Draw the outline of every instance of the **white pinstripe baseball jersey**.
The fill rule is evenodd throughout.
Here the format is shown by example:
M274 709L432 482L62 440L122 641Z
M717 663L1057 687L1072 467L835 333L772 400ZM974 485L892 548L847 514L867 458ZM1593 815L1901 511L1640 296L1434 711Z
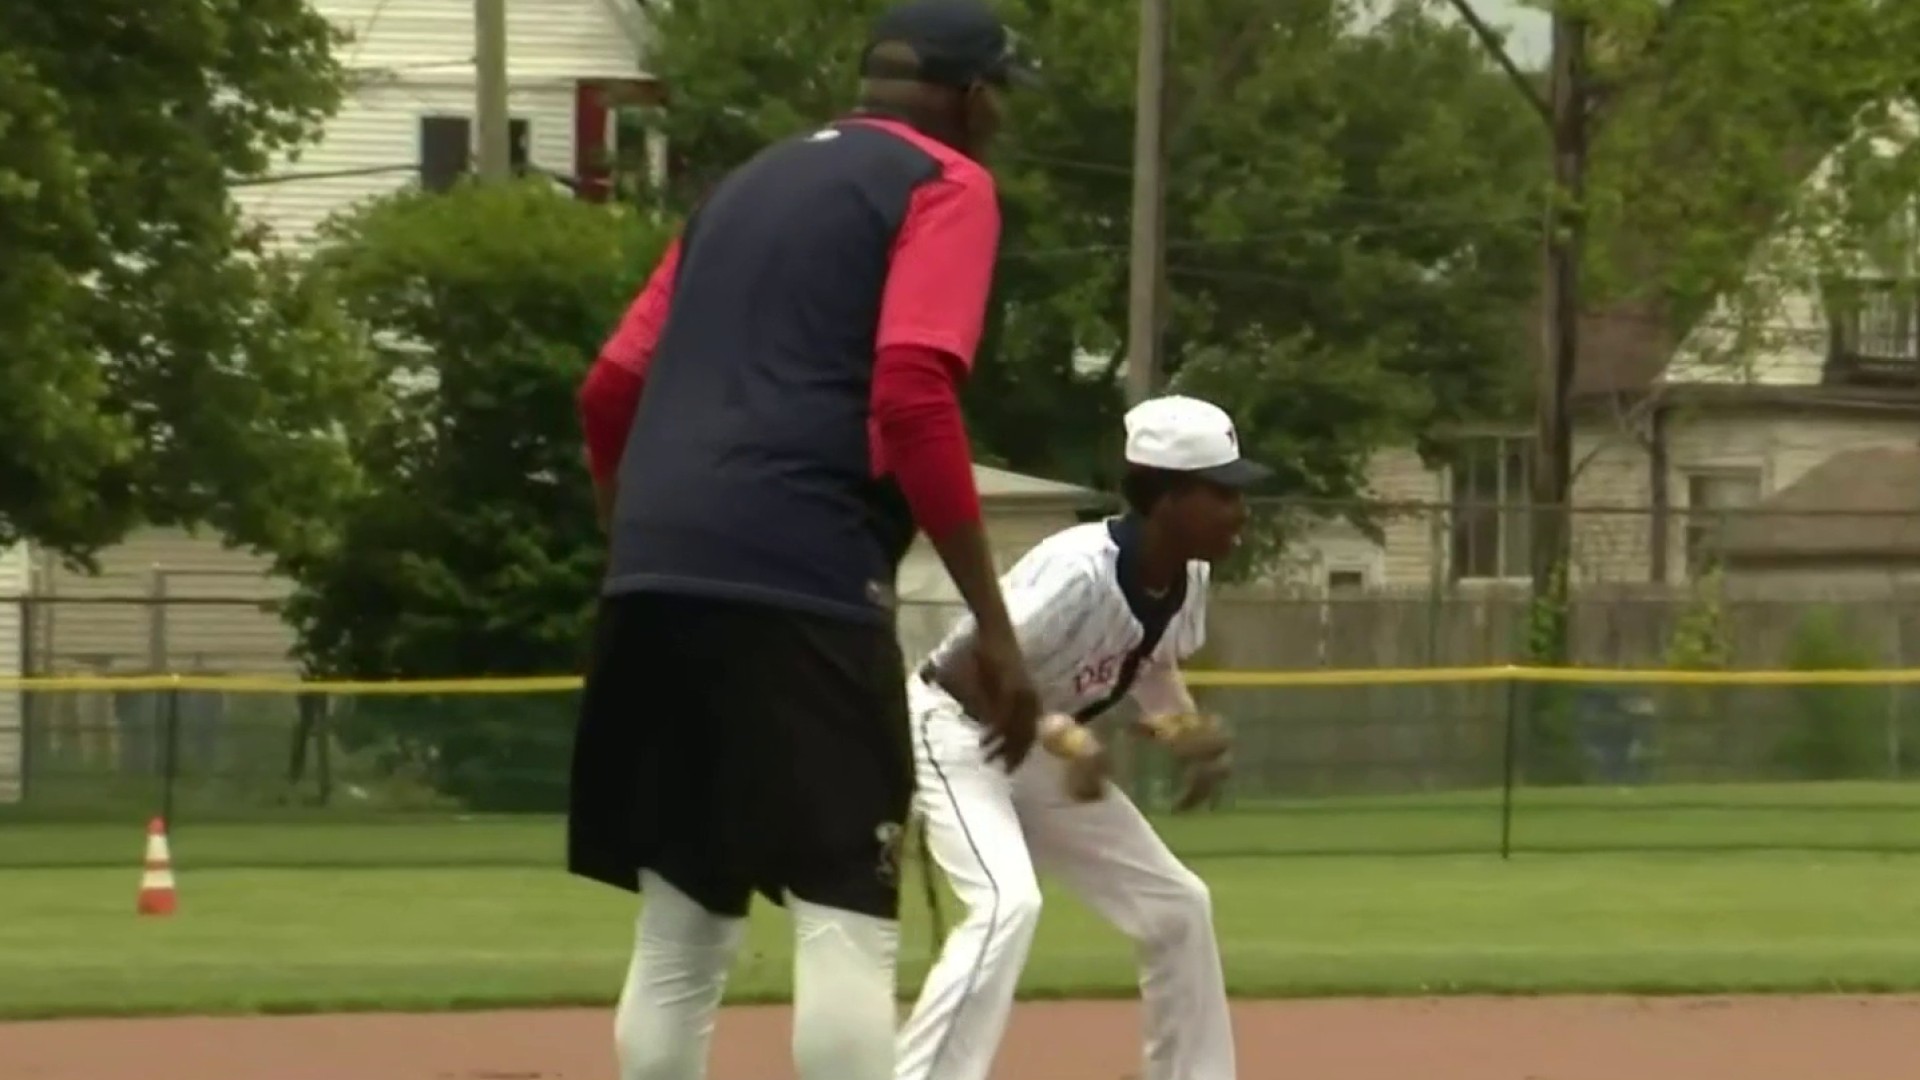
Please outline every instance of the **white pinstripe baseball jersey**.
M1094 522L1060 530L1034 547L1000 578L1002 593L1044 711L1071 713L1108 697L1126 656L1141 644L1144 631L1122 591L1117 570L1119 549L1107 522ZM1185 599L1140 672L1185 660L1204 645L1209 564L1201 561L1190 561ZM929 656L938 665L972 637L975 623L970 614L958 621Z

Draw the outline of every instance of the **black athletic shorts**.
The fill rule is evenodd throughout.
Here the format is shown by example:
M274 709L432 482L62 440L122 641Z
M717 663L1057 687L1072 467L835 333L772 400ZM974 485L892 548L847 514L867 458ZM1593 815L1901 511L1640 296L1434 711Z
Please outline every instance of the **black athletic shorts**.
M898 913L899 849L914 787L903 659L893 627L832 619L765 605L642 592L602 599L576 734L569 813L569 870L581 876L637 892L639 870L650 869L717 914L744 915L754 891L782 904L787 893L810 902L890 919Z

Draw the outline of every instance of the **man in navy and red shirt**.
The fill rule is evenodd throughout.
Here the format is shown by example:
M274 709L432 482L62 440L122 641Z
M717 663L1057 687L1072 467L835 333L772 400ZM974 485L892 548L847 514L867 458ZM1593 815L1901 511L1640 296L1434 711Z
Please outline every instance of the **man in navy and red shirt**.
M724 178L690 217L590 371L579 397L591 471L612 545L575 748L568 856L572 873L647 895L615 1026L625 1080L693 1080L703 1074L714 1013L754 892L788 906L796 922L794 1053L801 1080L891 1080L899 849L914 784L893 588L898 566L917 530L926 532L979 624L976 654L993 702L984 720L999 758L1011 769L1030 750L1038 710L986 544L957 394L980 340L1001 225L993 179L978 160L999 121L999 91L1026 74L1009 31L979 0L909 0L879 18L862 59L861 108L844 119L769 147Z

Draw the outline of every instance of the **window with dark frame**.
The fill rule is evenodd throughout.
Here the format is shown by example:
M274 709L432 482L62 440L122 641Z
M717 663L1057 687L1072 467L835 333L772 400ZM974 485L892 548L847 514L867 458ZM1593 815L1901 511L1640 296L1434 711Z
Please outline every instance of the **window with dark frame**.
M1759 468L1711 468L1689 471L1686 477L1687 507L1683 531L1684 556L1688 578L1696 578L1711 572L1717 564L1715 539L1730 517L1728 512L1751 508L1759 503L1761 495L1761 474Z
M445 192L472 170L474 157L473 124L469 116L449 114L421 116L419 123L419 166L421 186L427 191ZM530 122L524 119L510 119L509 124L509 162L516 176L524 173L530 161Z
M1452 580L1526 578L1529 573L1531 438L1522 436L1484 436L1461 441L1450 469L1451 553L1449 569Z
M1330 570L1327 575L1327 587L1329 592L1337 594L1356 593L1364 589L1364 573L1358 570Z
M616 187L627 198L660 196L665 193L652 191L649 156L649 137L662 123L658 108L638 106L619 108L614 111L614 134L611 161ZM669 153L667 175L662 178L663 185L670 188L677 178L672 169L672 157Z

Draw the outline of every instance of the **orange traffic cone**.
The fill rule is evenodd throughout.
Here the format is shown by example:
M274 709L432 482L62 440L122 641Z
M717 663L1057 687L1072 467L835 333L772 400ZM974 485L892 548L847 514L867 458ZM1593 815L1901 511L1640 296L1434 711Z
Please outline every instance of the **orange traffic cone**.
M165 916L175 913L177 898L165 822L156 816L149 824L144 866L137 902L137 912L144 916Z

